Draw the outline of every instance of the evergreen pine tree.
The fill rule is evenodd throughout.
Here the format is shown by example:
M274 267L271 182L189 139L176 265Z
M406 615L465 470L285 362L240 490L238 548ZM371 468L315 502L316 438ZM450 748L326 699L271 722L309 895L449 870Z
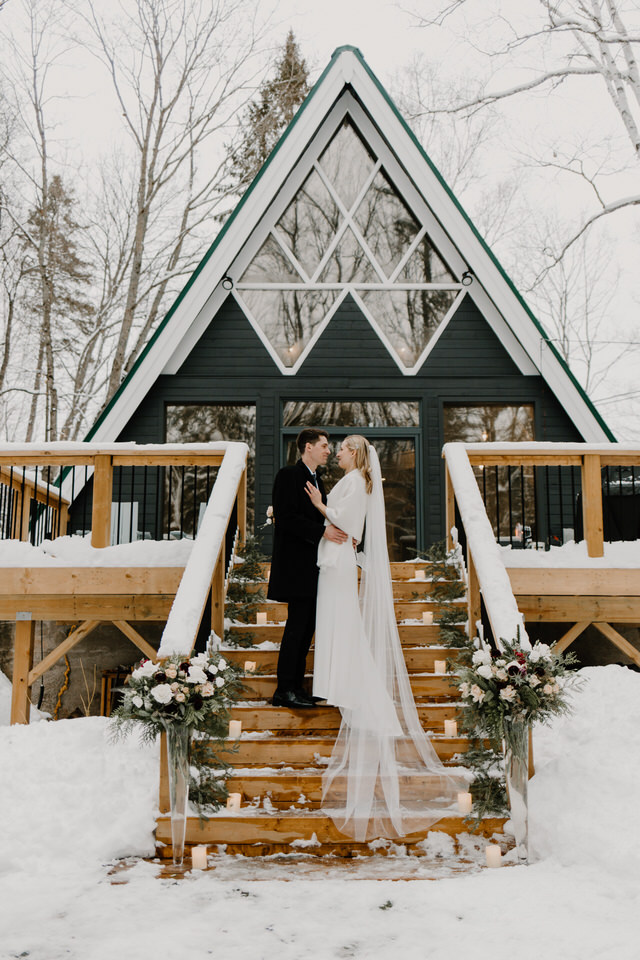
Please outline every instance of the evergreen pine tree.
M243 192L260 170L283 132L291 121L296 111L309 92L309 72L305 61L301 56L294 32L290 28L281 55L276 61L273 76L262 84L255 99L247 108L242 124L242 140L238 149L234 153L231 165L231 187L234 192Z

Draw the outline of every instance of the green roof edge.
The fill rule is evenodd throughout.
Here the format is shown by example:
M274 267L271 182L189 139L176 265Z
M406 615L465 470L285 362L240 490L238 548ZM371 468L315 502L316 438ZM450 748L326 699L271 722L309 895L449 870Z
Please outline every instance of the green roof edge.
M85 436L86 441L91 440L100 425L116 403L129 382L221 241L279 151L324 80L334 61L342 52L349 51L356 56L422 156L453 202L548 345L598 422L612 442L616 442L616 438L584 390L534 314L464 209L398 109L385 88L371 69L359 48L351 45L341 45L334 51L329 62L283 133L269 156L241 198L136 360L133 366Z

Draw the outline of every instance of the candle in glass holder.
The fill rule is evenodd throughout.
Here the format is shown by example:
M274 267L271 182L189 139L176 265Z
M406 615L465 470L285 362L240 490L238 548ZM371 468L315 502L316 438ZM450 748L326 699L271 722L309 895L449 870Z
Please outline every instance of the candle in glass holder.
M238 720L231 720L229 723L229 739L237 739L240 737L242 730L242 721Z
M422 616L423 624L428 625L433 625L433 613L430 611L423 611Z
M193 847L191 852L192 858L192 869L198 869L203 870L207 868L207 846L201 845Z
M467 815L471 813L473 804L471 792L459 792L457 795L457 803L459 812L464 815Z
M500 867L502 857L500 845L488 845L486 848L486 858L487 866L491 868Z
M256 662L252 661L245 661L244 666L244 670L245 674L255 673L256 668Z
M267 613L263 611L259 611L261 612L257 612L256 619L256 625L267 625Z
M457 720L444 720L444 732L445 736L450 737L457 737Z
M445 674L447 671L447 665L446 661L442 660L436 660L434 664L434 672L437 674Z
M415 568L415 578L416 580L425 581L426 579L426 572L425 570L421 568L417 568L416 570Z
M241 807L241 793L230 793L227 798L227 810L239 810Z

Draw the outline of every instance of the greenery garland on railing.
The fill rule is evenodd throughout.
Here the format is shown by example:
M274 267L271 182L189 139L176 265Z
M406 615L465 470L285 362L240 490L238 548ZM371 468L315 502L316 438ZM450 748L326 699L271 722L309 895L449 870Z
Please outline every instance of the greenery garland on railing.
M192 732L189 760L190 766L189 799L202 818L220 808L227 798L226 778L229 765L220 754L237 748L227 740L231 705L242 689L238 668L217 652L199 653L191 658L175 655L156 661L144 660L134 669L125 682L122 701L112 715L112 733L115 740L138 728L144 741L152 743L168 724L183 724Z
M268 558L262 553L262 536L248 535L242 549L242 561L233 567L229 575L225 609L225 619L238 623L248 624L255 621L255 615L260 605L265 599L265 590L261 587L255 587L259 583L266 583L264 573L264 565ZM246 648L255 646L253 635L231 630L227 628L224 634L225 645Z

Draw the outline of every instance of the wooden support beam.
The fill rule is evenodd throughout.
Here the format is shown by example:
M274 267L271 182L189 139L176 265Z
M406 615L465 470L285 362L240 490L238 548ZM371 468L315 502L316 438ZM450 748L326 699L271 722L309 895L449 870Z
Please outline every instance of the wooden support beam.
M446 461L445 462L445 495L446 537L447 549L452 550L454 545L451 531L455 524L455 495L451 479Z
M224 540L218 556L214 570L212 581L211 606L211 628L221 639L224 635L225 576L224 561Z
M152 646L125 620L112 620L113 624L129 639L136 645L149 660L157 660L157 650Z
M166 622L175 596L175 591L171 593L136 596L95 594L97 595L66 596L57 594L29 595L28 604L35 620L71 623L94 619L103 621L121 619L132 621L149 621ZM11 621L15 619L17 613L25 607L25 595L21 594L0 595L0 620Z
M29 687L41 676L99 625L100 620L86 621L78 626L75 630L72 630L70 634L34 668L30 670L28 679Z
M556 641L552 646L553 651L556 653L561 653L590 625L591 621L586 620L575 623L558 641Z
M602 557L604 553L601 463L599 455L590 453L584 455L581 472L582 480L583 525L588 554L591 557Z
M507 570L514 595L563 596L632 596L640 592L640 576L638 569L610 568L597 568L593 569L581 568L542 567L522 568L512 567Z
M14 655L11 710L10 719L10 724L28 724L30 716L30 702L29 697L30 675L33 659L35 624L29 613L28 618L18 619L15 626Z
M633 661L636 665L640 667L640 652L625 638L613 627L608 622L593 622L595 627Z
M110 545L111 535L111 514L113 475L112 457L108 455L100 455L95 457L95 468L93 478L92 529L91 542L93 547L102 548Z
M469 637L472 638L476 636L476 625L477 621L481 620L481 601L480 588L475 565L471 552L467 548L468 589L468 596L467 600L469 627Z
M527 621L544 622L568 622L573 623L583 620L620 623L640 623L640 596L592 596L588 595L554 596L524 595L516 594L516 600L519 608Z

